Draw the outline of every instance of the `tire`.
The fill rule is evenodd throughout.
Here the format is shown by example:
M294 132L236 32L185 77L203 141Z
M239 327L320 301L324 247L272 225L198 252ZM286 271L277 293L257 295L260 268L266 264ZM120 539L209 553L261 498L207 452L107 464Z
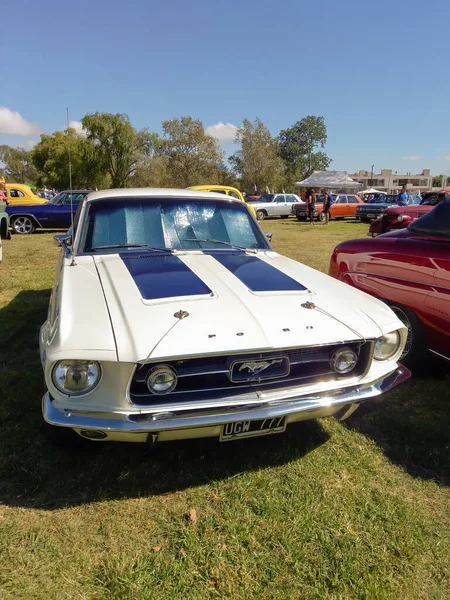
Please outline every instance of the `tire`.
M298 221L306 221L306 217L305 216L301 216L297 214L296 217Z
M14 232L17 234L28 235L26 234L31 234L36 230L35 222L30 217L23 215L25 216L18 216L14 217L11 224Z
M396 315L408 329L408 336L404 352L399 360L404 365L413 370L422 370L428 361L428 350L422 326L418 317L411 309L402 305L394 303L388 303L390 307Z
M263 220L265 219L267 215L265 211L263 210L257 210L256 214L257 220Z
M289 217L289 215L281 215L280 218L283 219L288 219Z
M319 215L319 219L321 222L325 222L325 213L322 211Z
M8 228L6 220L2 220L1 222L0 229L0 238L3 240L7 240L11 239L11 236L9 231Z

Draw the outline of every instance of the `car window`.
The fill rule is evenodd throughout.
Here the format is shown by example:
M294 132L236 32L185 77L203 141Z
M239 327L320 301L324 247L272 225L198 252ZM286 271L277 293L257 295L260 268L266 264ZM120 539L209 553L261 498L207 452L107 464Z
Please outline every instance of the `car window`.
M147 245L154 248L195 250L202 249L225 249L230 245L268 250L268 242L248 213L244 203L237 201L231 203L207 200L158 198L148 198L101 200L91 203L88 209L88 214L82 226L84 235L81 245L85 252L118 252L117 245L121 246L120 252L133 251L133 247L127 245ZM134 251L146 252L142 249L134 247ZM103 248L112 245L116 248Z
M82 193L73 193L72 196L72 203L79 203L81 199L86 195ZM64 199L63 204L69 204L70 206L71 200L71 194L67 192Z
M19 190L15 189L11 189L10 192L10 196L14 198L18 198L25 197L25 195Z
M265 203L267 202L271 202L273 197L272 195L266 194L260 196L257 201L258 203L261 202Z
M280 203L286 202L285 201L285 196L279 194L274 197L273 202Z
M294 202L298 202L298 200L295 195L287 195L286 197L286 201L291 203Z
M348 202L349 203L358 203L357 197L349 195L351 196L347 196Z
M348 201L347 196L339 196L336 203L340 204L347 203L348 203Z
M234 192L233 191L229 191L228 194L231 197L238 199L240 199L238 195Z

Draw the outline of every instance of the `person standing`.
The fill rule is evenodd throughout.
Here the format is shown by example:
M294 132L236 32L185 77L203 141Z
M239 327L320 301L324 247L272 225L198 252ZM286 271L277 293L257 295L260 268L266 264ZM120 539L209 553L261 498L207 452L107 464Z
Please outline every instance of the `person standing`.
M306 193L307 212L309 216L310 224L311 225L315 225L314 213L315 211L315 202L316 200L315 195L315 191L313 188L309 188Z
M407 185L403 185L400 192L397 197L397 205L400 206L405 206L407 205L410 198L410 197L406 189Z
M327 189L323 189L323 214L325 215L325 219L324 224L329 224L330 212L331 205L332 203L332 199L331 195Z

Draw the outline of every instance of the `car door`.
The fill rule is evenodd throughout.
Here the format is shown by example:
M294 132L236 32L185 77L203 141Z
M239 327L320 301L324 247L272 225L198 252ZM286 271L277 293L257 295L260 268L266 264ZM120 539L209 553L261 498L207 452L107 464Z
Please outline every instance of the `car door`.
M287 210L286 215L291 215L292 213L292 205L300 201L300 200L297 196L290 194L292 195L286 195L286 206Z
M347 196L348 202L347 207L346 216L350 217L354 217L356 214L356 209L357 207L360 203L357 197L353 195L349 195Z
M287 200L287 195L283 194L278 194L276 198L277 208L277 213L275 213L279 216L283 216L291 214L290 213L290 205L288 205Z
M333 205L331 206L330 213L332 217L341 217L345 216L347 209L348 200L346 195L338 195Z
M56 207L59 210L55 213L56 219L56 224L52 227L64 229L68 229L71 225L71 207L73 212L73 215L75 215L79 202L83 198L85 194L75 193L72 196L72 202L71 199L71 194L67 193L64 197L62 203Z
M268 215L271 216L278 216L279 214L279 204L280 196L281 195L277 194L273 196L272 200L267 206ZM283 200L283 198L280 199Z

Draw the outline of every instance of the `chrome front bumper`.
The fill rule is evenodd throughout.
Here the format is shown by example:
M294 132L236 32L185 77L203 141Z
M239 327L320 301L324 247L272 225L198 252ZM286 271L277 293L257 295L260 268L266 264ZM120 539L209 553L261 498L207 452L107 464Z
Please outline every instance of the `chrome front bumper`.
M124 414L90 413L65 410L61 410L55 407L48 392L43 396L42 407L44 419L50 425L74 429L77 433L95 431L105 434L103 439L108 440L145 442L149 435L156 441L219 436L221 427L228 423L272 418L285 416L287 423L329 416L341 411L340 419L346 418L362 403L391 390L409 378L410 374L408 369L400 365L396 369L378 381L321 394L296 396L283 400L272 401L229 407L212 407L196 410L181 408L175 412L165 413L157 413L149 411L131 412Z

